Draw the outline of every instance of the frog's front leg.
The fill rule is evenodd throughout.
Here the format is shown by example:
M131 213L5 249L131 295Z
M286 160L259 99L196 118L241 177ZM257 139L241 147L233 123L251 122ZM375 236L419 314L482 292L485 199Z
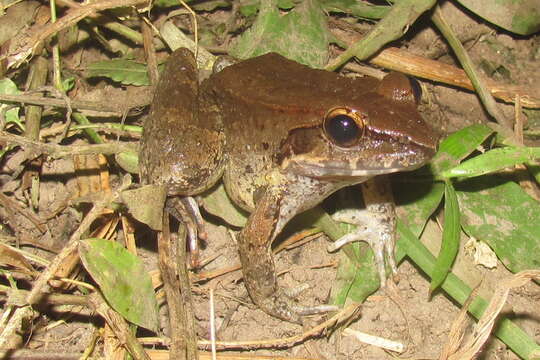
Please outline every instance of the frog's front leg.
M283 226L283 211L290 208L284 204L286 200L281 195L269 190L258 200L255 211L251 214L246 225L239 234L238 243L240 258L242 264L243 276L246 287L252 299L264 312L284 320L296 323L301 323L301 316L336 310L335 306L322 306L306 307L298 305L285 290L278 286L273 257L271 250L271 244Z
M397 274L397 268L394 255L396 226L397 220L395 210L395 205L389 180L387 176L380 176L370 179L361 184L364 201L366 209L362 211L355 210L351 212L346 211L335 217L337 221L340 221L358 225L358 229L344 236L334 243L333 250L347 243L355 241L365 241L371 246L374 253L375 261L382 287L386 282L386 263L390 266L392 274Z

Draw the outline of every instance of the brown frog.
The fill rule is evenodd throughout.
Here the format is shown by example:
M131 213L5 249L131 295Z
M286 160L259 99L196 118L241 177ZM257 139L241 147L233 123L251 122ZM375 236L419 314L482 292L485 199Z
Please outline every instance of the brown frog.
M301 316L312 312L313 308L300 307L278 286L271 249L272 242L292 217L316 205L333 192L343 187L364 182L377 175L416 169L434 156L437 138L417 112L411 83L404 75L392 73L380 81L373 78L350 79L327 71L315 70L272 53L231 65L198 85L196 65L192 54L185 48L171 54L157 87L150 114L144 124L140 161L142 182L168 185L168 194L187 199L206 190L222 178L227 191L234 202L251 213L247 223L237 238L245 284L253 301L267 313L292 322L300 322ZM391 206L374 204L373 209L380 221L382 238L368 239L374 248L380 275L384 278L384 255L388 256L393 269L393 215L384 215ZM188 207L188 212L196 213L196 209Z

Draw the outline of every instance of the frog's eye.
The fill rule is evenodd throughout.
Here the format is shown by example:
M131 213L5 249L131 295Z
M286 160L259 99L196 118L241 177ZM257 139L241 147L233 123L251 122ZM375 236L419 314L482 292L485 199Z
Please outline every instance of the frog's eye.
M324 134L335 144L342 147L350 147L356 144L363 135L364 126L364 122L360 113L351 110L346 108L336 108L329 111L326 115L323 124Z

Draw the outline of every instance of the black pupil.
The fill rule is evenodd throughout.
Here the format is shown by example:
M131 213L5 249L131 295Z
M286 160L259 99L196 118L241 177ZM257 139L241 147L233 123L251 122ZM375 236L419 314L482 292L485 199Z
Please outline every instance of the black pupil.
M335 141L337 145L346 146L351 145L355 142L359 135L360 131L359 127L354 120L350 117L346 115L340 114L342 115L337 115L328 120L325 125L327 134Z

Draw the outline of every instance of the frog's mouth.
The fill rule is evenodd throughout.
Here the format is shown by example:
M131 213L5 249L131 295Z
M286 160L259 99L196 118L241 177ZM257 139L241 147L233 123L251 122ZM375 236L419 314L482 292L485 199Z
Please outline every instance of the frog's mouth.
M321 166L320 164L306 163L291 161L287 165L288 170L298 175L320 178L343 178L366 177L370 177L404 171L411 171L419 168L427 162L420 163L413 166L401 166L381 167L365 169L327 166Z
M404 154L395 154L378 157L355 159L326 159L309 157L300 155L286 160L282 165L283 169L298 175L320 178L364 178L404 171L411 171L419 168L426 164L433 155L434 151L427 151Z

